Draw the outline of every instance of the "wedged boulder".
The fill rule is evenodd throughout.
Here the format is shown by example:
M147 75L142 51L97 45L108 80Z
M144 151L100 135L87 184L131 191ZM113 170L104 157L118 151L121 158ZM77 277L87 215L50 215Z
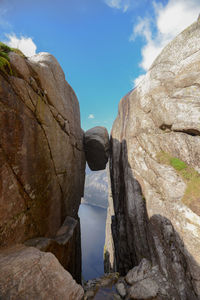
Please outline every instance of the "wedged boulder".
M68 300L81 300L84 293L82 287L75 282L72 277L59 263L53 254L41 252L37 249L32 247L26 247L22 245L17 245L5 250L0 250L0 299L27 300L27 299L32 300L38 299L39 300L47 300L45 299L54 300L59 299Z
M114 214L108 220L111 224L115 249L115 258L117 269L123 276L133 267L139 264L142 258L146 258L153 264L157 264L162 272L173 287L172 299L199 299L200 295L200 197L200 132L199 128L200 108L200 23L199 20L185 30L166 46L154 62L141 83L121 100L119 104L119 112L112 129L111 136L111 144L110 163L112 194L114 205Z
M109 137L107 129L104 127L99 126L92 128L85 132L84 137L84 147L86 155L86 159L89 166L91 170L96 171L105 169L108 161L109 153Z

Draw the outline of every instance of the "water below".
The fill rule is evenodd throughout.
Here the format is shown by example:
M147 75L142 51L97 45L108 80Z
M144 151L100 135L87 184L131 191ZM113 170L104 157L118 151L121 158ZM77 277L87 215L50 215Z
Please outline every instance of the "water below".
M104 273L103 254L104 250L105 236L105 229L107 210L103 208L97 206L93 206L86 204L81 204L79 210L79 214L81 225L81 234L82 256L82 271L83 279L87 280L102 276Z

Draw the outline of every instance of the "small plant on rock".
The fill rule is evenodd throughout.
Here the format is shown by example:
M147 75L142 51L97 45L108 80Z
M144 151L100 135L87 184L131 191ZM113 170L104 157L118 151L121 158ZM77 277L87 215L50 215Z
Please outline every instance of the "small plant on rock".
M25 57L24 55L19 49L11 48L5 44L1 42L0 43L0 71L7 75L13 75L12 69L10 64L9 53L10 52L14 52L23 57Z

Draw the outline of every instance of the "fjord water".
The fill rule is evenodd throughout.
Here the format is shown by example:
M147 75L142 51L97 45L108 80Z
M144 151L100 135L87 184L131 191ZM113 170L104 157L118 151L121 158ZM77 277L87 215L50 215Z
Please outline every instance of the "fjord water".
M105 235L105 228L107 209L103 208L86 204L81 204L79 210L79 214L81 225L81 236L82 258L82 275L84 280L93 279L100 276L104 274L103 253L104 249Z

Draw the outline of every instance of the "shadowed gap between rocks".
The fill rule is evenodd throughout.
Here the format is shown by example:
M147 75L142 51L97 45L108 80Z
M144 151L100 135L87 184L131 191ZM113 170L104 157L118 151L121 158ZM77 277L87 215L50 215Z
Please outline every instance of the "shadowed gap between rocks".
M88 130L84 134L84 139L83 143L88 167L86 165L86 173L84 195L82 199L82 203L79 209L79 214L81 221L81 230L82 252L82 259L83 279L86 280L93 279L102 276L104 273L103 254L104 250L106 214L107 204L107 193L104 189L108 189L105 185L105 178L107 178L107 172L105 171L109 155L109 136L106 127L97 126Z

